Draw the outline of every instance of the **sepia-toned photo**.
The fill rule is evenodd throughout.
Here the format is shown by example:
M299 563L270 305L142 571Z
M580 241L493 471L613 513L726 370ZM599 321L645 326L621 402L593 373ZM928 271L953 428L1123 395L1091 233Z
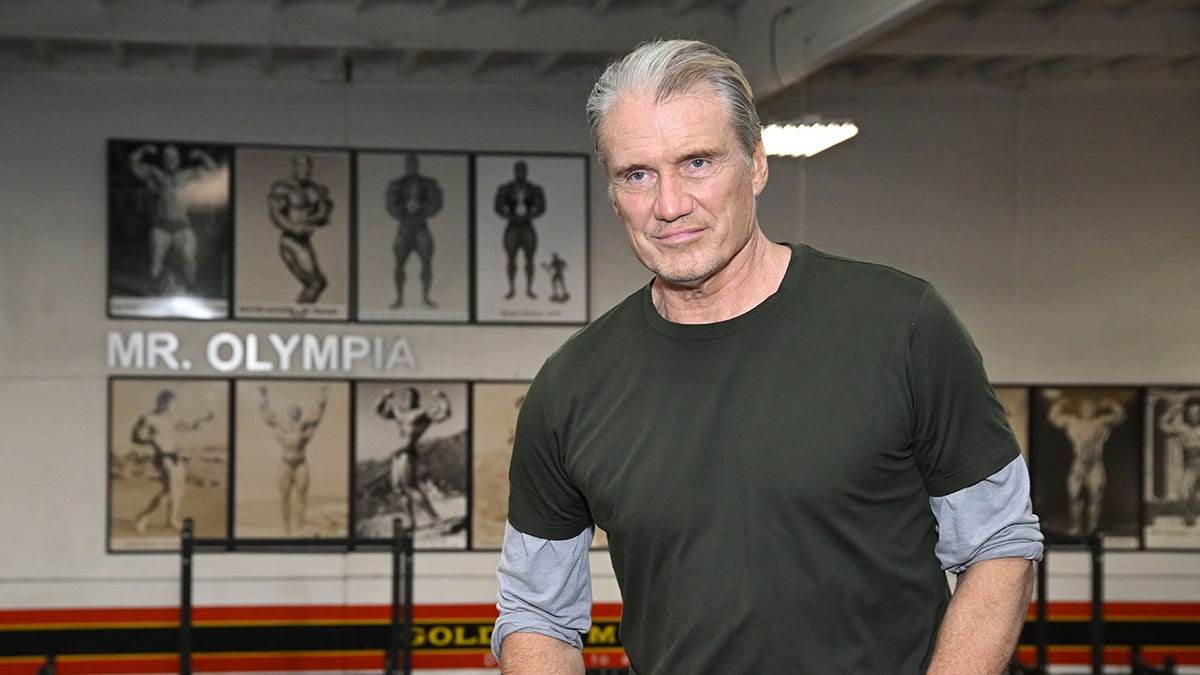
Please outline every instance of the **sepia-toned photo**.
M265 149L237 147L236 154L235 261L234 316L238 318L266 318L300 320L347 320L351 296L350 261L350 169L348 152L302 149Z
M1144 503L1145 515L1144 542L1146 548L1163 549L1200 549L1200 388L1153 388L1147 391L1145 411Z
M472 447L473 451L472 528L471 544L474 549L500 549L503 542L509 495L508 473L518 413L529 386L528 382L512 383L474 383L473 391Z
M178 550L183 519L193 519L195 537L228 538L229 418L229 382L224 380L136 378L112 378L109 383L108 542L109 551Z
M475 160L475 277L476 319L481 322L516 323L583 323L587 322L588 276L587 160L584 155L476 155Z
M1006 418L1016 438L1022 455L1028 466L1029 460L1029 388L1016 386L998 386L993 389L1004 410Z
M1142 435L1140 390L1131 388L1069 387L1045 387L1033 389L1031 405L1031 451L1034 510L1042 520L1044 530L1061 535L1085 538L1098 528L1105 533L1107 546L1118 548L1136 548L1140 545L1141 523L1140 475Z
M364 321L468 322L470 318L470 229L469 156L461 154L409 152L361 152L356 155L358 285L357 317Z
M472 388L473 407L472 412L472 515L471 548L478 550L501 549L508 512L509 485L508 476L518 414L529 386L528 382L497 383L475 383ZM607 534L598 527L594 534L592 548L607 547Z
M350 384L343 381L279 380L238 380L235 385L235 476L234 537L239 538L275 537L300 539L348 537L350 438Z
M108 315L115 317L139 317L217 319L229 317L231 244L230 211L230 146L174 141L109 140L107 148L108 214Z
M395 518L400 517L404 526L412 526L415 549L467 549L468 526L468 425L470 414L466 382L387 382L356 382L355 531L359 538L392 538Z

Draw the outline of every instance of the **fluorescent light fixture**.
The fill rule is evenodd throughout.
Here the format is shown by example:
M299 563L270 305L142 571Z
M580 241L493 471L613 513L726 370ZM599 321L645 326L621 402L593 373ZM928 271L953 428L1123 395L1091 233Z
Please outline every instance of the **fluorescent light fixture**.
M858 132L858 128L852 121L830 121L832 122L772 123L763 127L762 136L767 155L777 156L810 157L824 150L855 136Z

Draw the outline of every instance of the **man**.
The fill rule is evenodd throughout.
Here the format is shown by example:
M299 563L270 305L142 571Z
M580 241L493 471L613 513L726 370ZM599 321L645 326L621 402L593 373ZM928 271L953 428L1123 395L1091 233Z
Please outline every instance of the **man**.
M435 404L428 408L421 407L419 391L414 387L406 387L402 392L402 402L397 403L392 390L384 390L375 405L377 414L396 423L401 444L391 455L389 482L392 492L403 502L410 529L416 529L416 515L413 502L419 502L420 508L431 520L431 525L437 528L441 523L441 519L424 489L420 485L417 473L418 443L429 427L450 417L451 409L449 399L441 391L434 391Z
M506 272L509 289L504 299L511 299L515 294L515 280L518 252L523 252L527 298L536 299L532 284L535 268L534 257L537 247L537 234L532 221L544 214L546 207L544 192L541 187L527 179L528 167L525 161L519 159L514 165L514 179L499 186L495 195L494 211L507 222L503 237L503 245L506 256Z
M150 257L149 274L152 293L159 295L178 290L180 286L187 292L194 292L197 273L197 238L188 214L188 200L186 192L190 184L218 170L219 166L208 154L197 148L188 152L188 159L195 164L183 168L178 149L173 143L163 146L160 169L146 159L157 152L157 147L151 143L136 148L128 157L128 166L133 175L156 192L155 211L148 238ZM177 256L174 265L168 265L169 256L173 253Z
M1191 396L1180 404L1170 408L1160 421L1159 426L1164 433L1174 436L1182 450L1183 465L1179 480L1179 492L1183 505L1184 523L1189 527L1195 525L1200 499L1200 397Z
M543 267L551 276L551 284L552 292L549 299L555 302L566 302L569 298L569 294L566 288L564 274L567 264L555 251L550 261L543 263Z
M306 459L306 449L322 419L327 406L327 386L319 387L319 398L315 411L307 417L301 405L289 405L286 415L280 416L272 407L268 387L260 386L260 410L265 424L270 428L281 447L282 453L278 485L281 502L281 513L284 532L290 534L294 529L301 529L305 522L310 476L309 466ZM295 518L293 522L293 501L295 505Z
M1110 398L1099 403L1089 398L1079 399L1075 410L1071 410L1071 400L1055 388L1044 392L1045 397L1053 401L1047 415L1049 423L1063 430L1071 445L1072 460L1067 479L1070 525L1068 533L1073 536L1088 535L1098 527L1102 510L1106 480L1103 452L1113 428L1123 423L1126 418L1124 406Z
M498 575L500 615L492 639L504 673L582 673L581 636L589 627L590 594L587 549L593 527L605 529L624 604L619 638L637 675L676 673L1000 673L1006 668L1029 605L1033 560L1041 554L1041 536L1028 498L1028 474L972 342L929 284L891 269L768 241L756 221L755 198L766 185L768 168L752 96L739 66L703 42L673 41L644 45L602 74L587 103L597 154L634 253L654 274L652 282L574 336L549 358L530 387L520 414L510 470L510 511ZM959 574L952 599L943 569Z
M391 181L388 185L385 198L387 211L399 224L393 246L395 264L393 277L397 296L391 308L403 307L405 274L404 269L410 254L416 252L421 264L422 300L427 307L436 308L430 296L432 277L432 258L434 250L434 243L428 227L428 219L440 211L443 205L443 194L438 182L434 179L420 174L418 156L410 152L405 158L405 174Z
M312 180L312 158L304 153L294 156L291 176L274 182L269 188L268 207L271 222L280 230L279 253L287 268L302 286L296 301L299 305L315 303L327 285L327 280L320 268L311 240L314 230L328 224L333 205L328 189L325 185Z
M164 389L157 395L154 408L137 418L131 433L132 440L135 444L148 446L153 450L152 463L158 475L159 488L147 505L135 518L135 530L140 534L146 534L149 518L165 500L167 507L167 525L176 530L182 530L182 504L186 482L186 471L181 449L176 441L176 433L196 432L202 424L215 418L211 409L205 416L192 420L177 419L171 411L171 405L176 395L172 390Z

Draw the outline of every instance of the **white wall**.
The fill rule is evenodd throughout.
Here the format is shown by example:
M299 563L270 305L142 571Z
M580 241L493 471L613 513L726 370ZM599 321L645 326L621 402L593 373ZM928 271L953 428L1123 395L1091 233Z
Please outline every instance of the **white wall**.
M955 306L981 346L994 381L1008 383L1200 383L1200 305L1191 298L1200 283L1200 188L1200 95L1194 87L1117 85L1045 91L958 87L862 87L837 83L813 88L809 105L830 117L854 117L864 129L858 138L812 160L772 160L772 179L760 204L764 226L776 240L804 240L831 252L885 262L932 280ZM177 557L170 555L105 555L106 370L103 339L108 329L168 328L185 337L212 332L212 324L112 321L105 319L105 139L111 137L452 150L587 152L582 110L585 88L457 90L453 88L157 81L0 74L0 430L4 472L0 479L0 607L170 605L177 600ZM370 555L262 556L209 556L197 570L197 602L386 602L387 561ZM425 377L476 379L529 378L570 328L404 326L379 330L409 336ZM595 170L592 174L591 303L594 316L646 281L647 273L631 258ZM1126 554L1113 562L1113 599L1200 599L1200 554ZM417 603L492 601L495 553L438 553L417 556ZM1086 597L1084 561L1064 554L1051 574L1079 582L1058 585L1065 597ZM618 599L608 564L597 555L597 600Z

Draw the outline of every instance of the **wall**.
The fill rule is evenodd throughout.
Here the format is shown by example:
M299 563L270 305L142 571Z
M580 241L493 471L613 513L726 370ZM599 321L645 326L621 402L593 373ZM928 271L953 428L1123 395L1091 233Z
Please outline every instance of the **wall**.
M1194 230L1200 209L1200 96L1195 87L1122 84L1046 90L923 86L861 87L835 82L813 87L809 105L830 117L854 117L864 131L849 143L810 160L772 160L770 184L759 205L770 236L895 265L931 280L954 305L977 340L994 381L1005 383L1200 383L1200 306L1188 292L1200 287L1200 240ZM474 89L144 80L0 74L0 200L0 424L5 471L0 480L0 607L170 606L177 601L177 560L173 555L105 555L106 377L103 340L108 329L169 328L186 338L214 331L213 325L106 320L105 315L104 141L110 137L451 150L586 152L589 147L581 111L585 88ZM385 557L364 555L210 556L197 571L196 603L383 603L388 598ZM546 354L572 331L568 328L398 326L382 330L408 336L425 377L480 379L531 378ZM632 259L593 166L591 212L591 308L594 316L646 281L647 273ZM1112 598L1200 601L1200 554L1132 553L1110 557ZM489 603L494 596L495 553L419 554L416 563L417 603ZM1051 568L1057 597L1079 599L1087 596L1085 560L1068 554ZM618 600L609 564L599 553L593 559L597 600Z

